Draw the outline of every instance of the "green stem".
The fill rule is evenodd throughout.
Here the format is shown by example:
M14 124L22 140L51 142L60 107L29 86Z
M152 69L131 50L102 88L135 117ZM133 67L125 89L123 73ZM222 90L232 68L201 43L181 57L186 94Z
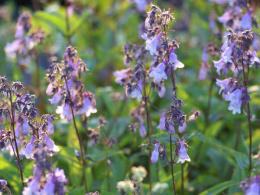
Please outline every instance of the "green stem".
M14 113L13 108L12 93L10 89L9 93L10 95L9 100L10 98L11 110L10 108L11 112L11 126L14 137L15 149L16 150L17 162L19 168L20 176L22 183L23 189L24 187L24 182L22 169L21 165L21 161L20 159L18 147L16 139L15 131L14 126L15 122L14 121ZM10 143L11 145L13 144L11 143Z
M150 119L150 115L148 107L147 100L148 97L146 95L146 82L144 77L144 85L143 83L144 89L144 96L145 108L146 112L147 124L148 129L149 145L149 153L148 158L149 158L148 162L149 182L149 191L151 195L152 185L151 168L151 143L152 145L151 140L151 131L150 126L151 122Z
M174 175L173 162L174 164L172 153L173 153L172 148L172 135L170 135L170 156L171 160L170 164L171 168L172 181L173 189L175 195L178 193L176 193L175 182Z
M83 151L82 142L81 142L77 126L72 105L72 101L70 92L68 88L67 80L66 76L65 79L67 90L69 100L69 104L72 114L74 127L77 135L78 140L80 147L81 154L82 164L83 177L83 181L85 186L85 190L86 192L88 191L87 188L87 182L85 172L85 159Z

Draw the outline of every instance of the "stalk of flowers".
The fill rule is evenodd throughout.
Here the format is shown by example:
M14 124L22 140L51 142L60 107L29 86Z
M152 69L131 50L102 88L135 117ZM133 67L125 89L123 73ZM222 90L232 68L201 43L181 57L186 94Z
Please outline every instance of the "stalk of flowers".
M233 73L233 77L227 77L226 79L222 80L217 79L216 83L220 88L219 94L222 93L222 96L225 100L230 102L228 109L232 111L232 114L241 113L241 107L246 116L248 120L249 134L250 141L249 146L249 175L252 168L251 158L252 152L252 137L251 118L250 105L249 103L251 99L248 90L248 84L250 83L250 79L249 75L253 68L258 69L260 62L259 58L257 57L256 52L252 50L251 45L253 37L253 33L251 30L247 30L237 33L230 29L227 35L227 43L228 44L224 43L223 48L225 48L224 52L221 55L221 59L218 61L213 61L214 65L217 69L217 72L220 76L222 70L223 75L226 76L230 69Z
M0 112L1 124L9 124L6 129L0 129L0 141L1 149L9 150L11 156L14 156L20 172L20 175L23 186L24 186L24 181L22 165L22 160L23 156L28 159L35 159L34 154L37 149L41 143L44 143L52 153L59 151L59 148L54 143L48 135L53 135L54 131L54 127L52 123L54 117L48 114L42 115L39 121L37 121L37 109L34 102L35 96L30 94L24 90L22 83L18 82L14 82L10 85L7 81L5 77L0 77L0 92L3 97L1 100Z
M177 68L183 68L184 64L179 61L175 52L179 48L179 44L177 39L170 40L167 36L169 30L168 23L174 20L172 14L168 11L162 10L156 6L152 5L145 22L146 32L143 36L144 39L146 39L146 48L150 51L151 55L154 55L154 59L151 65L151 70L149 76L154 78L154 82L158 84L162 81L170 77L173 87L173 104L170 105L170 111L163 110L159 125L157 128L161 130L165 130L169 134L170 144L170 160L172 180L173 190L176 195L174 174L173 165L180 162L183 164L186 161L191 161L187 153L187 146L185 137L188 121L193 121L198 117L199 113L194 111L193 115L189 119L188 115L184 115L181 109L182 109L183 103L181 99L177 99L177 89L175 75ZM156 145L151 158L152 163L157 163L159 156L159 148L162 147L162 159L166 158L165 147L162 143L156 143ZM175 136L177 141L175 143L176 147L174 152L175 156L173 157L172 143L174 143L171 136ZM182 193L184 193L184 176L183 165L182 168ZM176 163L175 159L178 155L180 157ZM178 132L174 130L178 127Z
M33 56L36 64L37 72L36 83L37 91L33 90L35 89L29 89L38 95L39 99L39 104L40 110L44 110L44 107L41 106L42 99L41 95L40 82L40 70L38 56L38 51L37 46L44 43L46 35L44 31L40 28L36 29L37 30L32 30L31 14L28 12L22 12L18 19L16 26L15 40L11 43L7 43L7 44L4 49L7 57L7 59L16 59L19 67L25 73L24 68L25 70L28 63L29 65L31 60Z
M148 106L148 102L150 102L149 98L151 90L151 82L149 78L148 70L146 68L146 63L145 63L148 59L148 54L143 45L140 45L127 43L123 48L125 54L124 63L128 68L127 69L123 69L119 71L114 72L114 75L116 78L115 82L125 86L126 90L126 97L136 98L140 102L137 108L132 110L131 115L133 119L139 127L139 133L141 137L146 137L148 134L149 142L148 147L152 146L151 145L151 135L153 131L152 129L150 113ZM149 172L149 176L150 192L151 190L151 165L149 160L149 168L148 174ZM146 119L148 130L146 131L143 118L145 115ZM146 87L150 83L150 89L148 93ZM151 155L151 148L149 151L149 159ZM135 125L131 125L131 127L135 128ZM134 128L130 131L134 132Z
M49 149L48 143L42 142L37 144L39 145L38 146L35 151L33 155L33 159L34 158L36 162L33 168L34 169L33 176L32 176L27 179L28 185L28 186L23 189L23 195L34 194L48 194L52 195L57 194L63 195L66 191L64 185L66 185L68 182L64 173L63 169L56 168L52 168L52 164L53 164L50 158L51 154L52 156L53 151Z
M76 123L75 116L78 115L85 114L87 118L92 113L96 113L97 111L95 107L96 106L96 102L93 94L89 92L84 92L84 84L80 78L79 79L79 74L87 71L86 65L81 59L78 55L76 49L71 46L67 47L63 57L64 60L60 63L52 63L49 67L47 77L50 83L48 86L46 91L47 95L52 95L54 94L53 98L49 99L52 105L57 105L60 101L62 105L57 107L56 113L60 114L61 118L65 118L69 121L73 120L74 127L75 129L80 147L80 152L82 164L83 178L84 183L86 192L87 192L87 186L85 174L85 160L82 142L79 136L78 129Z

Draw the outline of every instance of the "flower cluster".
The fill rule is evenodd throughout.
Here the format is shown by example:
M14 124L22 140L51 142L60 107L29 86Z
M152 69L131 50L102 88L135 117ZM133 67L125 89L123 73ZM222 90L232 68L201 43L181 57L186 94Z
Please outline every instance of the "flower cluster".
M41 142L46 143L49 148L52 152L56 152L60 150L49 137L49 135L53 135L54 131L54 127L52 122L55 118L51 115L47 114L42 116L39 122L37 122L36 117L38 113L34 103L35 96L28 93L24 90L22 83L18 82L14 82L10 86L5 77L0 77L0 92L5 98L1 100L0 113L1 123L8 123L11 121L10 125L10 129L3 130L2 128L0 131L0 141L2 149L10 150L10 154L17 156L17 151L19 147L19 155L25 156L28 159L33 159L33 155L36 149ZM16 146L17 143L17 150L15 150Z
M258 69L260 62L259 58L257 57L256 52L251 50L250 45L251 47L251 41L253 38L253 34L251 30L247 30L240 33L236 33L231 29L229 29L229 33L227 35L227 40L222 47L224 50L221 55L221 59L218 61L213 61L215 67L216 67L218 75L221 75L221 71L224 76L226 76L230 70L233 72L234 76L233 78L229 77L223 80L217 79L216 83L220 88L219 94L223 91L223 96L226 101L230 101L229 109L235 114L237 113L241 113L241 105L247 105L250 100L250 97L247 90L247 86L249 81L249 77L248 76L251 68L253 67L256 69Z
M1 149L10 150L10 154L15 156L18 165L20 170L21 178L23 180L22 172L21 157L24 157L28 159L34 159L36 164L33 179L28 179L28 187L24 187L23 194L55 194L56 191L59 194L64 194L64 184L66 184L66 178L64 174L64 171L57 168L54 170L51 169L52 163L51 165L50 157L60 149L55 145L53 141L49 136L54 134L54 129L53 122L54 118L52 115L46 114L41 116L39 121L37 120L38 116L37 109L34 103L35 96L30 94L25 91L21 82L13 82L11 86L7 81L5 77L0 77L0 93L4 96L1 100L0 111L1 124L8 123L10 126L5 129L0 129L0 143ZM47 174L44 173L48 170Z
M31 29L32 25L31 20L31 14L28 12L24 12L19 16L18 21L16 27L15 40L11 43L7 43L7 44L5 48L5 52L8 59L18 58L17 59L19 65L23 65L27 64L30 60L31 59L31 55L34 54L36 46L43 43L45 39L46 35L42 29L40 28L32 31Z
M28 178L28 186L23 189L23 195L34 194L48 194L52 195L57 194L65 194L65 190L64 185L66 185L68 182L64 173L64 170L58 168L52 169L51 167L52 165L49 154L52 152L49 148L46 143L41 143L38 147L34 154L34 157L36 161L36 164L34 168L34 174L32 177Z
M49 67L47 77L50 83L49 84L46 91L47 95L54 95L50 100L51 105L57 105L60 101L62 105L57 107L56 113L60 114L61 118L65 118L69 121L72 120L73 116L78 115L85 114L87 118L92 113L96 113L97 111L95 107L96 106L96 102L93 94L89 92L84 92L84 84L80 78L81 73L83 73L87 71L86 65L81 59L78 55L76 49L70 46L66 50L64 54L63 61L60 63L52 63ZM70 106L73 108L73 114L72 112Z
M221 4L225 11L225 13L221 16L216 18L219 22L223 24L224 28L230 27L232 30L237 33L240 34L244 31L248 30L252 30L253 26L257 28L258 24L255 18L252 9L253 11L252 5L251 8L247 6L245 1L215 1L216 2L214 3ZM216 57L215 53L212 53L212 44L209 44L209 46L205 48L203 53L202 56L202 65L199 74L199 79L201 80L205 80L207 75L210 71L209 64L206 64L208 60L206 57L206 53L210 53L212 57ZM251 39L246 41L249 41L254 51L258 52L258 38L257 40L258 35L254 32ZM219 47L215 46L215 49L217 53L222 52L222 55L223 54L228 45L231 46L227 39L226 40L222 47ZM222 41L221 32L215 32L213 28L212 30L216 37ZM227 74L227 69L224 69L223 72L224 75ZM229 60L230 63L233 63L227 58L222 59L225 60ZM219 75L220 68L216 69ZM214 18L210 23L213 21L215 22ZM214 43L213 41L213 45L215 45Z
M170 105L171 111L163 110L159 125L156 127L159 129L165 131L171 135L176 135L174 136L179 137L176 142L175 145L176 145L175 152L175 156L179 156L177 163L181 162L182 164L186 161L190 161L190 159L187 153L187 145L185 142L184 133L185 135L188 123L189 122L191 122L195 120L199 116L199 112L197 111L193 111L191 115L188 117L187 115L183 115L183 113L181 109L183 105L183 103L181 99L179 99L173 98L173 104ZM151 162L155 164L158 160L160 156L162 160L165 159L165 147L162 143L157 142L154 150L151 157ZM178 131L174 130L178 128ZM160 148L162 149L160 152Z

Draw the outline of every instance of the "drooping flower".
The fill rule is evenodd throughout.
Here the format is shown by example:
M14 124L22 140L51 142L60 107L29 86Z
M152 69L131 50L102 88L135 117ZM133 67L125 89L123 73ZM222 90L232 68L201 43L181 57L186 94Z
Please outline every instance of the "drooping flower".
M165 69L166 67L164 63L162 63L158 65L149 75L150 77L154 77L155 82L159 83L162 79L166 79L165 80L167 79L167 74L166 76Z
M145 138L147 133L144 125L143 122L140 121L139 124L139 132L140 136L144 138L144 136Z
M230 10L232 11L225 12L222 16L217 18L219 22L224 24L224 27L226 27L226 23L231 19L232 19L232 12L234 11Z
M51 116L48 116L48 121L47 128L47 132L49 135L53 135L54 131L54 125L53 127Z
M151 157L151 161L152 163L156 163L158 161L159 155L159 149L160 143L156 143L156 145L154 151L152 153Z
M38 194L39 179L40 179L39 177L35 177L29 184L28 186L23 189L23 195L31 195Z
M255 33L254 35L252 43L252 46L255 52L256 51L257 53L259 46L259 42L258 41L257 36Z
M142 78L135 87L133 91L131 91L130 96L130 97L135 98L139 99L137 100L140 101L142 97L143 85L144 79Z
M178 129L179 133L183 133L182 134L186 131L187 125L185 121L182 125L183 126L180 125Z
M224 61L223 57L222 59L218 60L220 61L214 61L213 59L214 66L217 70L216 71L220 76L220 70L222 70L226 64Z
M130 68L126 69L123 69L119 71L116 71L113 73L116 78L115 82L120 84L121 85L125 84L126 83L127 83L129 75L132 69Z
M160 38L163 34L164 33L159 33L157 36L151 39L147 39L146 42L146 50L149 50L151 55L156 55L158 54L157 50L159 49L161 44L160 42Z
M44 188L41 192L40 194L47 195L55 195L54 191L55 189L55 182L54 184L55 180L55 177L51 177L53 178L46 184Z
M239 113L240 115L241 111L241 107L242 101L241 99L242 95L242 89L237 89L231 93L227 94L225 98L226 101L230 101L230 106L229 104L228 110L232 110L233 114Z
M177 59L177 55L174 53L174 49L173 48L169 57L169 63L173 66L171 67L175 70L178 68L183 68L184 66L184 64Z
M49 99L49 100L53 106L54 105L55 105L59 103L61 95L62 89L60 89L59 92L54 95L52 99Z
M34 135L31 139L31 140L26 146L26 148L20 151L20 154L23 155L28 159L33 159L34 142L36 138Z
M89 98L88 99L88 94L86 93L83 94L84 99L83 106L80 110L75 113L78 114L83 114L85 113L88 118L91 114L92 113L96 113L97 111L97 110L92 104Z
M179 158L177 162L177 163L181 162L182 164L186 161L190 161L189 162L191 161L187 153L187 151L182 140L180 140L180 147L179 154Z
M156 127L161 130L165 130L165 126L166 114L167 110L163 110L162 113L160 121L158 126Z
M201 81L205 80L207 76L207 72L205 67L203 64L199 72L199 80Z
M232 58L231 60L231 56L234 46L235 48L236 43L234 41L231 46L226 48L225 50L221 55L225 63L229 62L232 63L233 63Z
M24 117L23 120L24 118L23 125L23 134L26 135L29 133L29 125L27 121L27 117L25 115Z
M246 195L259 195L260 193L259 178L258 176L255 176L253 183L251 183L251 184L247 190L245 194Z
M242 30L250 30L252 29L251 14L252 11L250 10L249 9L245 15L244 13L244 15L240 21L239 22L240 27L244 29Z
M52 139L48 137L44 132L43 134L42 134L45 140L47 147L48 145L49 150L50 150L54 152L58 152L60 150L58 146L55 145Z
M219 93L220 95L223 90L224 90L225 92L228 85L229 84L231 79L229 78L222 80L216 79L216 86L217 84L220 88Z
M163 98L164 97L166 92L166 88L164 86L164 81L161 81L158 85L158 94L160 98Z
M17 39L19 40L15 40L11 43L7 43L7 44L4 49L7 57L8 59L12 59L16 57L16 52L20 49L22 41L24 40L20 39Z

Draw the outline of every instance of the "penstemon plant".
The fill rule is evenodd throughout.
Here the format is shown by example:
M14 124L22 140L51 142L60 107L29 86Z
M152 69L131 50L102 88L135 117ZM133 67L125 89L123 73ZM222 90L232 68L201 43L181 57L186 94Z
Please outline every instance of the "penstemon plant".
M55 171L51 169L52 164L50 158L54 153L59 151L59 147L55 145L51 138L48 136L53 135L54 131L53 121L54 117L48 114L42 115L38 121L38 116L37 109L34 104L35 96L30 94L24 90L22 83L18 82L8 83L5 77L0 77L0 87L1 95L3 95L3 99L1 99L1 105L0 109L1 123L6 126L6 130L0 129L0 135L1 149L9 150L11 156L14 156L19 169L22 184L23 188L25 180L24 177L22 163L23 158L36 160L35 171L33 180L28 179L28 187L24 188L23 194L32 194L49 192L54 194L54 191L58 191L62 194L64 194L64 185L66 182L66 178L63 170L55 169ZM58 177L62 177L61 181L55 182ZM49 172L45 178L45 171ZM59 185L59 189L57 189L55 185ZM44 176L44 180L40 178ZM56 180L54 177L56 173ZM39 183L40 179L42 183Z
M152 143L151 141L152 127L151 118L148 107L148 103L153 106L149 98L151 91L156 90L161 98L165 97L166 89L164 86L164 82L170 76L173 87L173 104L170 105L170 111L164 110L161 117L159 126L157 128L161 130L165 130L169 135L170 145L170 159L168 163L171 167L172 182L174 194L176 194L173 166L177 163L181 162L182 164L186 161L191 161L187 153L187 144L184 136L186 132L188 121L193 121L198 117L199 112L194 111L191 116L184 115L181 109L183 105L183 101L181 99L177 99L177 87L175 81L175 71L179 68L183 68L184 64L179 61L174 51L180 47L177 39L171 40L167 38L168 30L168 22L175 20L169 11L163 11L155 5L151 5L151 9L147 14L145 22L144 34L140 35L146 42L146 47L127 43L124 47L125 59L124 61L126 66L129 66L135 57L136 62L134 67L121 70L114 73L116 77L116 82L126 86L126 94L128 97L137 98L140 102L141 98L143 101L138 107L131 112L131 116L139 124L139 132L141 137L146 137L147 134L143 122L143 116L146 114L148 130L149 146L151 147ZM167 158L165 146L155 140L156 145L154 151L148 155L152 163L157 163L159 156L159 148L162 147L161 157L163 159ZM147 50L150 54L154 58L148 70L146 68ZM183 165L182 168L182 191L184 194L184 180ZM135 127L137 123L130 125L131 132L135 132ZM146 91L146 86L150 83L150 88L148 94ZM174 153L172 143L175 143L176 147ZM149 172L151 177L151 167L149 163ZM151 179L150 180L150 194L151 192ZM174 128L179 128L177 133ZM178 161L175 160L177 156L179 157ZM175 140L171 139L174 135ZM150 81L153 77L154 81ZM175 154L173 158L173 153Z
M65 118L69 121L73 120L74 127L76 132L80 148L80 154L82 163L83 181L85 186L85 190L87 193L87 184L85 172L86 166L85 157L85 153L82 142L79 135L79 131L76 123L75 116L83 114L87 117L89 117L91 113L97 112L96 107L96 102L93 94L89 92L84 92L84 85L79 75L87 71L86 65L81 59L78 55L76 49L70 46L66 50L63 57L64 61L60 63L54 63L49 66L47 77L50 83L47 88L46 93L49 95L54 95L52 99L49 99L52 105L56 105L62 102L62 105L57 107L56 113L60 114L61 118Z

